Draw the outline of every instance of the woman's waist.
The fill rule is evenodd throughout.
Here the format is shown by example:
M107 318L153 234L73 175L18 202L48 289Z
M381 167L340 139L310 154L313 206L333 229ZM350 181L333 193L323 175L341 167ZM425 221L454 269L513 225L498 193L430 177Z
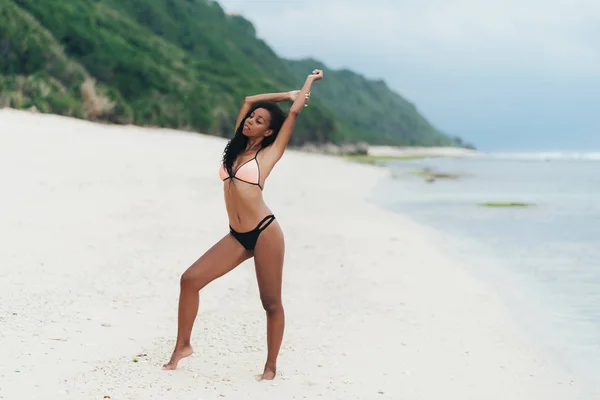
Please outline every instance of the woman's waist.
M254 229L258 223L268 215L272 215L273 214L269 207L263 202L258 203L260 204L241 204L237 202L229 202L226 207L230 226L237 231L248 231Z

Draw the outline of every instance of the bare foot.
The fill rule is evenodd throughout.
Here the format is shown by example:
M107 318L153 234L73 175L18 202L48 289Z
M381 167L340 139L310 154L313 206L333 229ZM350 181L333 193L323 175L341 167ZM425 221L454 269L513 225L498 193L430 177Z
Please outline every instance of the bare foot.
M261 378L261 380L272 380L275 378L276 372L276 367L272 366L265 366L265 368Z
M162 370L175 370L179 361L184 358L189 356L193 353L193 349L189 344L180 349L175 349L173 353L169 362L163 365Z

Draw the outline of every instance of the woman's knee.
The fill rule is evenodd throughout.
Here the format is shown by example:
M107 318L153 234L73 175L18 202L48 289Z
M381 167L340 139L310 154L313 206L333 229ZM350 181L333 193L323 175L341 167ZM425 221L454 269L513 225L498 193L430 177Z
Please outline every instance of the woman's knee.
M283 306L280 298L273 296L261 296L261 301L264 309L268 315L271 315L283 312Z
M187 270L181 275L180 280L180 288L183 290L199 290L206 285L198 275L194 273L190 270Z

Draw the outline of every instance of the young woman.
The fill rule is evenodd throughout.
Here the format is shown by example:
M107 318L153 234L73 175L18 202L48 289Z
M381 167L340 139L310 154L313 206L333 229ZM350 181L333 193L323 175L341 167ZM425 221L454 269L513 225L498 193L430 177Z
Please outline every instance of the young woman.
M280 160L289 141L296 119L309 99L312 84L324 78L322 70L315 70L307 78L301 90L284 93L266 94L246 97L237 117L235 135L226 145L219 175L224 182L224 195L229 221L229 232L186 270L181 276L178 318L178 330L175 348L169 362L163 365L163 369L172 370L176 368L179 361L193 352L190 342L191 333L199 305L199 291L213 280L224 275L253 256L260 295L267 319L267 342L268 352L262 379L272 380L276 374L276 363L284 332L284 312L281 293L284 252L284 237L279 225L271 211L263 200L262 193L265 181L276 164ZM294 101L286 117L276 103L282 101Z

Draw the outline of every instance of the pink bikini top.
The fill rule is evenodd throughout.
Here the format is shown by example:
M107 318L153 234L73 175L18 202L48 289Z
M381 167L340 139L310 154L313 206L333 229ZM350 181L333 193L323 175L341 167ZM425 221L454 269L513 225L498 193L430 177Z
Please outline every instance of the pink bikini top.
M220 179L224 181L230 178L234 178L246 183L258 186L262 191L263 189L260 183L260 170L257 158L256 159L258 152L261 150L259 149L253 158L245 162L237 168L234 172L233 176L230 176L224 165L220 165L219 174Z

